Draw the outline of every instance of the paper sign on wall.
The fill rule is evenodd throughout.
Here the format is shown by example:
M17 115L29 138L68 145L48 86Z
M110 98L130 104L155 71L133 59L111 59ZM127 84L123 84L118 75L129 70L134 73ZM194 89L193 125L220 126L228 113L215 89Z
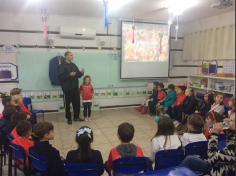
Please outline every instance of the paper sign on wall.
M2 82L9 81L9 82L13 81L17 81L18 79L18 71L17 66L11 63L0 63L0 82Z

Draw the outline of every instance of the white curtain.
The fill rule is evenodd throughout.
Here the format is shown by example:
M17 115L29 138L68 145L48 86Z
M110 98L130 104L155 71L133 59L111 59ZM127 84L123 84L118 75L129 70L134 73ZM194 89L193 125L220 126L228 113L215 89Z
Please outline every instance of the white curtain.
M231 26L226 26L218 28L203 30L205 31L200 31L192 33L189 33L184 36L184 60L200 60L205 59L203 60L228 59L235 59L235 26L233 25L229 25Z
M184 57L183 55L184 60L187 60L185 61L190 60L191 60L191 54L192 50L191 43L191 38L190 40L191 35L190 34L186 34L184 37L184 55L183 53Z

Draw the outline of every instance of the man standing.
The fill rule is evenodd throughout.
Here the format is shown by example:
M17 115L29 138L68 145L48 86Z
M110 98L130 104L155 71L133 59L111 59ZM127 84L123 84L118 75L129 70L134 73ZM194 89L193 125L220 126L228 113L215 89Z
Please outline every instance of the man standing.
M69 51L68 51L64 53L65 58L65 62L60 65L59 68L59 78L64 95L65 101L65 106L67 123L70 124L72 124L71 113L70 108L70 104L72 103L74 115L74 121L82 121L79 116L80 114L80 103L79 84L78 79L83 76L84 72L83 69L81 72L78 68L72 61L73 61L73 53Z

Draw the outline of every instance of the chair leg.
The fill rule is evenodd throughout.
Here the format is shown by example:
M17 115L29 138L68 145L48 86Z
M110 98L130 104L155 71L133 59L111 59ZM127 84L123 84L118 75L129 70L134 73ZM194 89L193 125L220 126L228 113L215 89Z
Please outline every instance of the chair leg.
M9 153L9 157L8 160L9 158L8 165L8 176L12 176L12 153L10 149Z
M14 176L17 176L17 165L15 159L14 162Z
M3 169L3 162L2 164L3 161L2 156L2 152L0 155L0 175L2 175Z

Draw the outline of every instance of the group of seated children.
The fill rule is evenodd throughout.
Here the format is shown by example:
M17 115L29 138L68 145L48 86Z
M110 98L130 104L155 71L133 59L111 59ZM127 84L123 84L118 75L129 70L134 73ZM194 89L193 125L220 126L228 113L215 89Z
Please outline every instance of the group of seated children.
M136 108L139 111L143 114L147 113L149 109L150 115L157 115L158 109L164 107L166 113L173 119L179 122L179 123L183 122L185 116L190 115L194 113L197 113L206 118L209 112L216 112L220 115L225 115L225 110L223 101L225 96L221 93L212 94L214 93L206 93L202 101L200 98L195 97L194 91L192 88L188 88L182 85L176 86L172 84L168 85L167 93L165 92L163 83L155 82L154 84L153 91L151 96L147 97L143 104Z
M162 84L158 83L156 86L158 91L155 99L154 94L149 98L147 105L149 104L158 109L153 111L157 125L157 130L150 143L151 147L150 160L155 162L155 154L159 151L163 150L176 149L198 141L208 141L208 159L204 160L194 156L185 158L182 164L183 165L193 170L199 171L213 175L222 174L232 175L235 171L234 165L227 163L235 163L235 99L230 99L228 103L230 108L226 117L224 115L223 96L217 93L214 104L212 95L205 94L203 102L199 103L192 89L185 90L185 87L169 85L167 94L164 93ZM119 145L111 149L109 156L105 165L100 151L93 149L91 145L95 137L91 128L87 126L82 127L76 131L75 137L78 148L68 152L66 158L62 159L58 150L48 142L54 139L54 128L52 123L46 122L34 122L31 115L22 104L21 91L17 89L16 93L11 92L11 96L2 96L2 103L4 106L3 117L0 121L0 132L2 139L6 139L9 135L13 138L12 142L23 147L27 155L31 149L43 156L47 157L48 166L47 175L54 175L61 176L65 175L64 163L94 163L101 166L100 174L102 175L105 169L110 173L113 169L113 161L120 158L133 156L140 157L144 156L142 149L131 142L134 136L135 130L133 125L125 122L119 125L117 132L120 143ZM219 150L218 147L219 135L226 134L226 147ZM180 132L175 123L176 119L186 128ZM179 116L185 114L185 123L183 123L183 118ZM217 165L220 161L221 165Z
M124 123L120 124L117 131L120 144L117 146L111 149L108 159L104 166L101 152L92 148L91 144L95 137L91 128L87 126L82 127L76 131L75 137L78 148L67 153L66 159L62 159L59 151L50 144L49 141L54 139L53 125L48 122L40 122L33 126L33 135L37 140L32 142L30 137L31 131L31 124L27 121L24 120L19 122L16 128L17 132L21 139L15 140L13 142L23 147L28 154L29 147L40 155L47 157L48 165L47 175L59 175L57 176L65 175L64 163L92 163L100 166L100 174L102 175L104 171L104 167L110 173L113 169L113 161L125 157L143 157L144 155L142 150L143 149L131 142L134 136L135 129L131 123ZM231 162L235 162L234 152L235 144L235 119L228 120L229 129L224 130L222 123L216 123L211 129L212 133L210 137L208 137L209 146L208 151L208 160L193 157L187 158L183 161L182 165L188 167L193 170L205 173L211 172L212 175L216 175L220 173L232 173L236 170L226 163ZM191 143L201 141L208 141L204 134L204 122L202 117L197 114L191 114L187 120L187 131L182 135L178 135L172 119L165 116L160 116L157 126L157 132L151 140L151 148L150 159L155 163L155 154L159 151L163 150L176 149L183 147ZM227 143L225 148L219 151L217 144L219 135L223 132L227 133ZM215 164L222 162L220 166ZM189 164L196 162L197 164Z

